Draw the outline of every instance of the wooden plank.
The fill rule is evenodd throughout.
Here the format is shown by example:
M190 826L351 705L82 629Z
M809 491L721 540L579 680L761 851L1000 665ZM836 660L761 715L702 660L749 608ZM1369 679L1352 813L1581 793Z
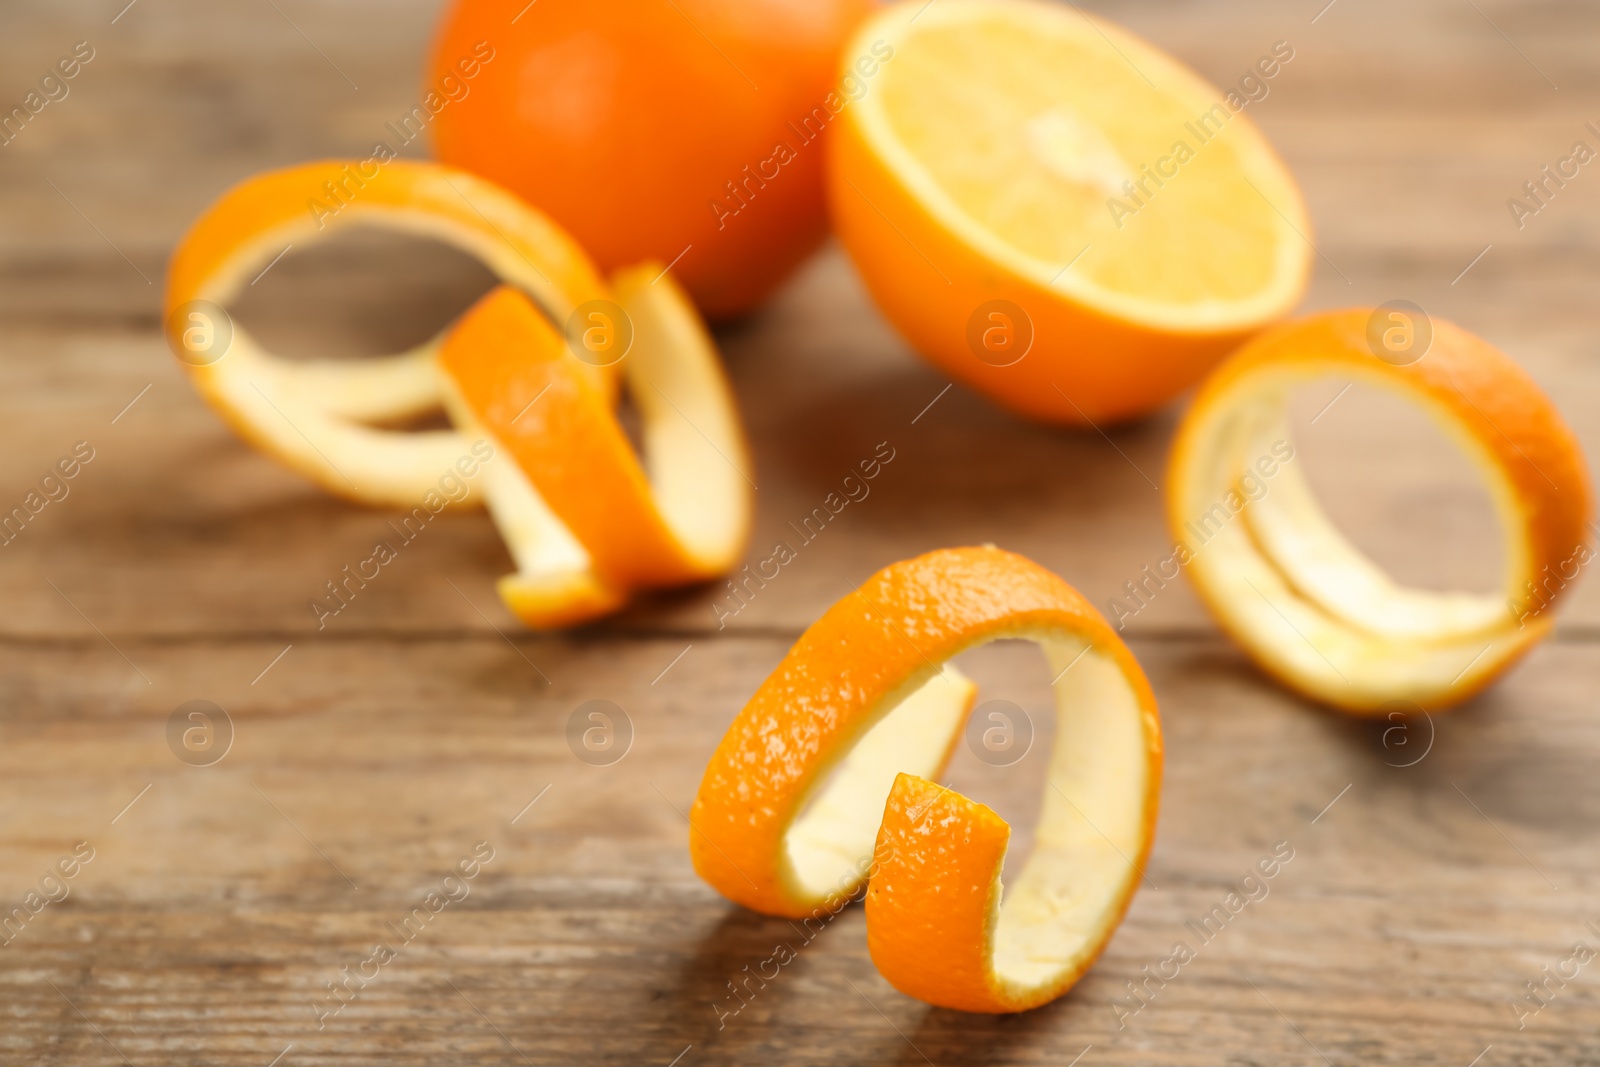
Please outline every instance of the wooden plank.
M1104 959L1066 999L1024 1016L989 1019L929 1009L890 990L866 956L860 909L848 909L734 1015L727 985L797 936L790 925L731 907L692 874L683 815L720 730L803 627L868 572L930 547L991 540L1039 559L1103 604L1168 550L1158 491L1176 408L1104 435L1021 424L919 363L875 313L838 248L827 249L767 306L718 332L752 437L760 487L755 561L883 443L895 453L878 478L737 614L715 586L652 600L599 627L558 638L521 633L492 597L509 559L484 515L443 518L322 632L305 602L385 533L388 515L333 501L240 444L196 398L157 336L161 276L170 247L206 202L255 169L363 150L414 98L435 2L239 5L170 0L104 8L15 0L0 17L0 100L14 99L78 39L98 50L70 93L0 155L0 506L8 507L79 440L96 458L0 557L0 903L13 908L82 840L95 855L0 951L0 1060L23 1063L674 1063L1070 1064L1416 1063L1565 1065L1600 1060L1600 1008L1586 969L1520 1022L1511 1004L1593 932L1596 725L1590 712L1600 589L1578 586L1557 635L1483 698L1430 724L1357 723L1304 705L1261 677L1219 637L1182 581L1169 584L1128 627L1163 704L1169 757L1160 833L1146 885ZM1226 84L1280 38L1297 53L1252 112L1301 179L1317 225L1318 271L1307 309L1408 298L1501 344L1554 396L1591 455L1600 439L1592 318L1600 180L1581 177L1520 230L1504 202L1600 115L1593 56L1600 11L1586 3L1245 3L1093 4ZM1380 403L1327 382L1301 400L1298 453L1348 533L1399 575L1431 585L1480 584L1495 544L1476 484L1421 427ZM353 243L282 261L238 308L245 320L285 351L362 353L400 348L442 326L488 284L481 270L429 247ZM318 1022L317 1005L479 840L495 858L345 1009ZM1013 819L1023 853L1043 768L1033 756L1001 772L958 750L950 781ZM608 768L581 764L565 742L566 719L588 699L616 701L636 728L629 755ZM166 739L174 709L200 698L228 709L234 745L215 766L186 766ZM1043 709L1045 673L1027 649L1000 645L964 662L991 695ZM1280 840L1296 851L1268 892L1206 941L1191 928ZM1126 984L1161 966L1182 938L1196 955L1131 1015Z
M120 1063L92 1023L133 1062L264 1063L292 1042L292 1063L521 1062L508 1040L535 1062L665 1063L691 1043L695 1062L921 1062L906 1039L934 1062L1062 1063L1091 1043L1095 1063L1232 1063L1243 1049L1267 1062L1315 1062L1298 1029L1335 1062L1412 1063L1419 1047L1463 1065L1491 1042L1510 1063L1559 1064L1592 1052L1600 1001L1589 982L1573 981L1518 1033L1508 1001L1587 933L1597 866L1589 835L1600 801L1589 767L1600 740L1585 694L1597 660L1590 644L1549 644L1487 701L1405 738L1299 705L1213 640L1135 641L1164 705L1169 751L1162 827L1147 884L1102 964L1060 1004L1017 1018L982 1019L929 1009L888 989L867 960L859 908L848 909L735 1016L726 983L797 937L791 925L733 908L696 879L688 863L683 815L720 728L785 648L781 640L735 637L693 643L663 639L526 642L520 648L551 680L545 685L518 651L486 639L352 640L294 649L254 686L249 681L279 650L269 642L146 643L124 648L154 683L146 687L113 652L95 645L0 650L13 698L0 731L1 901L16 902L80 839L96 850L61 902L47 906L0 953L1 1049L20 1062ZM341 1011L316 1028L324 983L362 960L478 840L490 841L495 858ZM227 708L235 728L232 751L211 767L184 766L167 747L164 728L177 701L199 695ZM584 699L612 699L632 717L633 748L611 767L582 765L565 744L566 716ZM950 781L1026 823L1038 794L1042 747L1002 773L959 751ZM993 646L967 663L986 691L1040 711L1047 673L1027 646ZM1204 942L1191 927L1281 840L1294 854L1261 897ZM1119 1029L1115 999L1182 940L1196 956Z

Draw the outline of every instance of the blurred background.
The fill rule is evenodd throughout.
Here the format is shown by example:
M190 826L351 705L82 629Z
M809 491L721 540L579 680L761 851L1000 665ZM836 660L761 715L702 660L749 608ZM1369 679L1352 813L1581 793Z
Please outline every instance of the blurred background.
M587 630L552 637L523 631L493 596L511 560L484 514L449 515L323 632L306 602L378 537L388 515L334 499L243 445L197 397L159 334L166 257L188 224L222 191L258 170L321 157L358 157L418 100L439 3L305 0L8 0L0 14L0 107L12 108L80 41L93 58L0 154L0 504L7 510L80 441L94 453L70 488L0 553L0 912L19 902L82 841L95 856L0 949L0 1061L19 1063L720 1063L1563 1064L1600 1061L1600 1007L1587 972L1542 989L1535 1017L1515 1007L1584 941L1598 948L1594 684L1600 665L1600 591L1586 582L1566 601L1557 634L1492 691L1438 721L1358 723L1306 705L1262 677L1217 631L1180 578L1126 625L1162 702L1170 762L1150 879L1102 963L1063 1001L1021 1017L977 1018L927 1008L887 987L867 959L859 909L850 909L732 1019L727 985L793 931L728 904L693 876L683 814L724 726L808 623L879 566L935 547L991 541L1039 560L1105 607L1171 550L1159 491L1177 406L1105 433L1036 426L995 407L920 361L877 314L843 253L830 241L768 300L716 331L754 445L758 508L754 561L884 441L895 455L872 486L759 595L720 626L718 586L656 598ZM1581 140L1600 149L1600 8L1575 1L1106 2L1086 3L1227 87L1279 39L1296 55L1250 112L1298 178L1315 222L1316 276L1302 311L1407 299L1484 337L1516 359L1554 399L1592 457L1600 436L1600 373L1592 314L1600 270L1600 178L1587 167L1521 225L1506 203ZM1400 579L1435 588L1491 588L1500 550L1486 496L1451 444L1409 408L1330 380L1296 398L1296 445L1332 516ZM423 241L364 234L288 254L234 309L274 351L320 355L394 352L433 335L493 283L469 258ZM1133 1019L1120 1020L1112 1001L1281 840L1296 854L1272 887ZM453 904L332 1019L315 1006L477 841L495 851L466 899ZM1043 775L1040 759L996 768L961 750L951 780L1016 822L1022 850ZM1032 710L1041 752L1049 739L1048 677L1031 650L1000 645L972 657L985 694ZM624 709L633 747L605 767L575 759L565 729L574 707L598 698ZM231 747L206 767L174 758L168 719L191 699L223 709Z

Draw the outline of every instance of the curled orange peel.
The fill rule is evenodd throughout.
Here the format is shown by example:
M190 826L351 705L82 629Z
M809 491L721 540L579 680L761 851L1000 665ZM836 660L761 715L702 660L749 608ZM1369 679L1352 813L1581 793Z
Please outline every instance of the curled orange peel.
M1447 322L1432 320L1432 343L1419 358L1380 358L1369 337L1370 308L1324 313L1270 330L1234 354L1204 383L1178 430L1169 464L1168 518L1195 588L1218 622L1264 670L1307 697L1353 713L1377 714L1403 700L1426 710L1444 709L1479 692L1545 636L1553 625L1553 609L1590 555L1587 532L1593 506L1586 467L1576 439L1546 395L1511 359L1484 341ZM1326 375L1359 381L1405 398L1428 414L1478 468L1490 493L1504 537L1506 566L1498 594L1440 592L1400 586L1344 538L1321 509L1296 464L1277 466L1273 446L1289 441L1285 405L1293 387ZM1266 482L1262 462L1275 468Z
M365 503L412 507L467 450L467 442L455 431L399 432L382 426L437 410L441 396L436 360L439 338L401 354L370 360L285 360L267 351L224 309L290 248L304 248L351 226L370 226L440 240L477 257L507 284L529 295L554 322L564 325L576 308L611 295L582 249L554 223L498 186L451 167L394 159L387 161L321 161L259 174L229 190L194 223L173 254L163 306L168 339L201 395L247 441L336 494ZM583 373L608 389L615 372L573 360Z
M698 873L725 896L760 912L798 919L831 911L870 878L865 910L870 954L883 975L901 991L936 1005L976 1012L1014 1012L1042 1005L1069 990L1105 948L1137 889L1154 836L1163 747L1155 698L1135 658L1096 610L1066 582L1023 557L988 546L935 551L879 571L814 622L735 719L710 760L691 812L691 855ZM1001 637L1026 639L1041 645L1055 677L1057 728L1033 851L1006 895L999 878L1011 830L994 811L930 780L941 774L972 705L976 688L947 661L960 653Z
M518 570L498 583L502 599L528 625L546 629L586 622L620 608L634 590L682 585L731 569L743 551L751 523L749 460L737 412L709 335L682 291L659 264L620 270L609 286L566 232L507 192L465 172L425 162L362 163L324 161L258 175L227 192L195 223L178 248L169 273L165 316L169 341L200 392L245 439L333 492L369 504L409 507L438 497L438 481L478 442L490 442L513 461L485 466L483 499L508 543ZM504 282L443 334L407 353L365 361L285 360L266 352L224 307L286 251L360 224L444 241L479 258ZM648 474L612 410L625 379L642 420ZM404 432L384 426L444 408L455 429Z
M484 438L515 461L486 472L488 506L519 568L499 582L500 597L523 622L538 629L578 624L618 609L634 590L671 587L709 579L735 566L747 543L752 515L750 464L732 393L724 378L711 340L681 288L656 264L622 270L614 277L615 311L631 328L632 344L618 365L642 423L642 442L650 473L636 455L604 388L567 355L567 344L523 294L506 287L495 289L461 319L440 350L448 411L472 439Z

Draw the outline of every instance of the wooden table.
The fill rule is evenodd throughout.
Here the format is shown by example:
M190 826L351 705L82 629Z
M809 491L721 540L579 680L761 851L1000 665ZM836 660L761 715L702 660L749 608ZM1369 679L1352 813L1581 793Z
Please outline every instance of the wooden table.
M74 442L89 441L94 460L0 556L0 903L8 911L65 859L68 889L0 948L0 1060L7 1064L992 1064L1550 1064L1600 1063L1600 1006L1592 964L1520 1021L1510 1003L1600 934L1600 727L1593 713L1600 658L1600 586L1579 587L1556 635L1492 691L1456 713L1396 731L1309 707L1265 679L1218 633L1181 582L1168 585L1127 631L1161 698L1170 752L1160 831L1146 886L1100 965L1062 1001L1019 1017L981 1018L928 1008L887 987L867 959L860 909L847 910L735 1016L726 984L795 932L718 898L690 869L683 813L720 731L807 623L874 568L935 546L992 541L1035 557L1103 604L1167 549L1157 494L1174 412L1105 435L1040 428L1009 417L916 361L875 313L838 249L825 249L769 306L720 335L753 438L759 488L758 554L881 441L897 456L871 489L721 630L712 587L661 599L578 634L538 637L519 630L492 594L510 559L483 514L442 520L321 633L306 601L382 534L387 516L333 500L242 445L195 396L157 333L164 259L180 231L221 189L259 168L365 150L384 121L410 106L436 0L138 0L9 0L0 16L0 91L7 106L80 39L96 57L0 158L0 503L9 508ZM1519 231L1504 202L1600 119L1600 8L1578 1L1459 0L1153 3L1090 4L1174 51L1220 85L1281 39L1296 52L1254 114L1301 178L1318 228L1312 309L1406 297L1502 345L1552 393L1591 452L1600 440L1600 353L1591 326L1600 265L1600 174L1588 168ZM1354 390L1314 420L1343 382L1306 396L1296 438L1305 462L1351 536L1409 580L1481 586L1497 551L1484 499L1447 446L1416 420ZM241 317L279 346L378 352L427 336L486 285L481 270L434 249L353 243L282 261L241 306ZM318 1018L329 992L481 840L494 858L339 1014ZM568 714L587 699L614 700L636 731L627 758L604 768L579 763L564 741ZM173 709L198 698L227 709L235 739L220 763L186 766L167 745ZM999 772L961 752L951 780L1026 825L1040 785L1036 758ZM1269 892L1203 945L1188 927L1280 841L1295 851ZM1044 708L1045 667L1014 647L992 647L969 664L989 694ZM1185 939L1197 955L1138 1013L1119 1020L1113 1001Z

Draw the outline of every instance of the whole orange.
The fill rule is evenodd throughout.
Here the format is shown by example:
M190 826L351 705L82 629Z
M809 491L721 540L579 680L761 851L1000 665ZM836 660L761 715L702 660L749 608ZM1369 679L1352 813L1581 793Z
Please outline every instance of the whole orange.
M668 264L705 314L720 318L743 312L771 292L823 239L827 228L821 140L848 97L836 83L842 43L873 5L866 0L453 0L438 30L419 117L431 130L439 159L492 179L522 196L571 232L603 268L612 269L652 258Z

